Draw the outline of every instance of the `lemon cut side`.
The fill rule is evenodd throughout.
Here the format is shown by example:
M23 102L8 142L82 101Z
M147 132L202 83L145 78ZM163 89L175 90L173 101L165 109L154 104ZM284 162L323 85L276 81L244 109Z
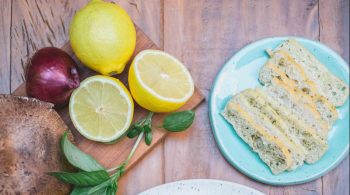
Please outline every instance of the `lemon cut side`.
M136 102L143 107L154 112L171 112L176 110L186 103L191 97L194 91L194 84L190 74L186 67L178 60L174 57L162 51L156 50L144 50L136 56L129 70L129 82L130 90Z
M78 89L75 90L70 98L69 109L70 116L73 123L77 130L85 137L93 141L106 142L111 142L123 136L131 124L134 110L134 105L130 94L127 89L119 80L112 77L104 76L92 76L83 81Z

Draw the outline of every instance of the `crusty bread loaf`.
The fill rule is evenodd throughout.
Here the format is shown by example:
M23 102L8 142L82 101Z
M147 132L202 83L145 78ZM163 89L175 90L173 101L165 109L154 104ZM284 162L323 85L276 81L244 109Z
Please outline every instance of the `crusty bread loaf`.
M57 195L68 194L70 190L69 186L48 175L46 172L69 168L65 162L59 147L60 139L67 127L64 122L53 108L52 104L31 98L7 95L0 95L0 188L0 194L18 194Z
M273 111L270 110L269 113L270 117L277 121L282 121L287 124L287 128L283 128L291 135L295 136L298 140L298 144L302 145L306 150L306 156L305 161L308 163L313 163L320 159L324 154L327 151L328 147L327 141L322 139L317 133L315 129L309 126L289 112L285 107L278 105L276 101L270 98L266 95L264 93L260 88L255 90L247 90L244 94L248 99L249 101L253 101L257 104L261 106L265 105L267 108L271 108Z
M317 129L318 134L323 138L326 139L328 135L329 126L327 122L323 120L321 115L314 104L307 104L303 101L301 96L297 94L283 82L275 78L274 78L271 85L264 86L265 95L266 94L276 101L280 106L284 106L287 109L300 120L304 121L311 126Z
M233 126L236 132L259 156L270 168L273 174L278 174L286 170L291 166L292 160L291 155L286 146L280 141L268 135L267 131L263 128L258 126L251 118L247 117L248 113L245 111L241 111L242 108L238 105L231 101L227 105L225 109L222 113L226 120L230 122Z
M289 77L298 82L298 86L302 89L309 91L312 93L320 94L325 97L335 106L340 106L344 104L348 97L349 93L349 89L346 83L334 75L309 51L294 39L291 39L284 42L279 46L270 52L272 62L281 67L283 67L283 70ZM271 76L264 74L265 70L265 67L263 67L260 74L260 80L263 84L269 82Z

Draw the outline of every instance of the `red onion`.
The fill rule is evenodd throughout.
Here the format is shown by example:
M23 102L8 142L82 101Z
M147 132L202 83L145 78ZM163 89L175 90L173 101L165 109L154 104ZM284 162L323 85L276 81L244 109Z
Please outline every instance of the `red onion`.
M52 103L57 107L61 107L67 104L70 96L73 90L79 86L79 76L77 66L71 57L66 53L60 49L53 47L47 47L39 50L33 55L29 62L26 75L26 89L28 97L33 97L38 99L44 101Z

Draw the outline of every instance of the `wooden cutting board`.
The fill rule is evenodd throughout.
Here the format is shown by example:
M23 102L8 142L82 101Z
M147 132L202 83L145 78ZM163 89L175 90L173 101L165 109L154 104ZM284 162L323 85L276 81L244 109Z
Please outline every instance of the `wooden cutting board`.
M137 138L131 139L125 137L118 142L110 145L91 141L81 136L74 127L69 116L68 107L57 110L62 118L73 133L76 142L79 148L96 158L101 164L107 168L111 168L121 163L126 159L134 144ZM152 144L148 146L142 141L131 160L126 168L128 170L139 161L169 133L161 128L157 128L161 122L165 115L166 114L155 114L153 118L153 139ZM142 50L149 49L159 49L136 25L137 35L137 41L134 54L131 59ZM65 51L72 56L79 66L80 78L81 81L87 77L97 74L99 74L87 68L81 64L74 54L68 41L62 48ZM198 88L195 88L195 92L191 98L180 110L187 110L196 108L204 99L204 97ZM134 121L146 116L148 112L144 109L135 104ZM24 83L16 89L12 94L15 95L26 96L25 87L25 83ZM115 76L127 86L127 76L129 64L121 75Z

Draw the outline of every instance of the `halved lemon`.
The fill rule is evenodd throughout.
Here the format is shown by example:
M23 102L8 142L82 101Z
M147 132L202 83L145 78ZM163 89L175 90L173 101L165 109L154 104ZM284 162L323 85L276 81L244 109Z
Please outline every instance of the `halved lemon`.
M134 110L134 106L132 98L126 87L117 79L110 77L97 75L99 76L93 76L86 79L81 83L79 88L74 91L70 99L69 108L70 117L77 130L85 137L93 141L106 142L111 142L123 136L131 124Z
M129 71L129 78L128 76L130 91L135 101L144 108L154 112L171 112L176 110L186 103L193 94L194 90L194 84L189 72L181 62L171 55L159 50L144 50L135 57Z

